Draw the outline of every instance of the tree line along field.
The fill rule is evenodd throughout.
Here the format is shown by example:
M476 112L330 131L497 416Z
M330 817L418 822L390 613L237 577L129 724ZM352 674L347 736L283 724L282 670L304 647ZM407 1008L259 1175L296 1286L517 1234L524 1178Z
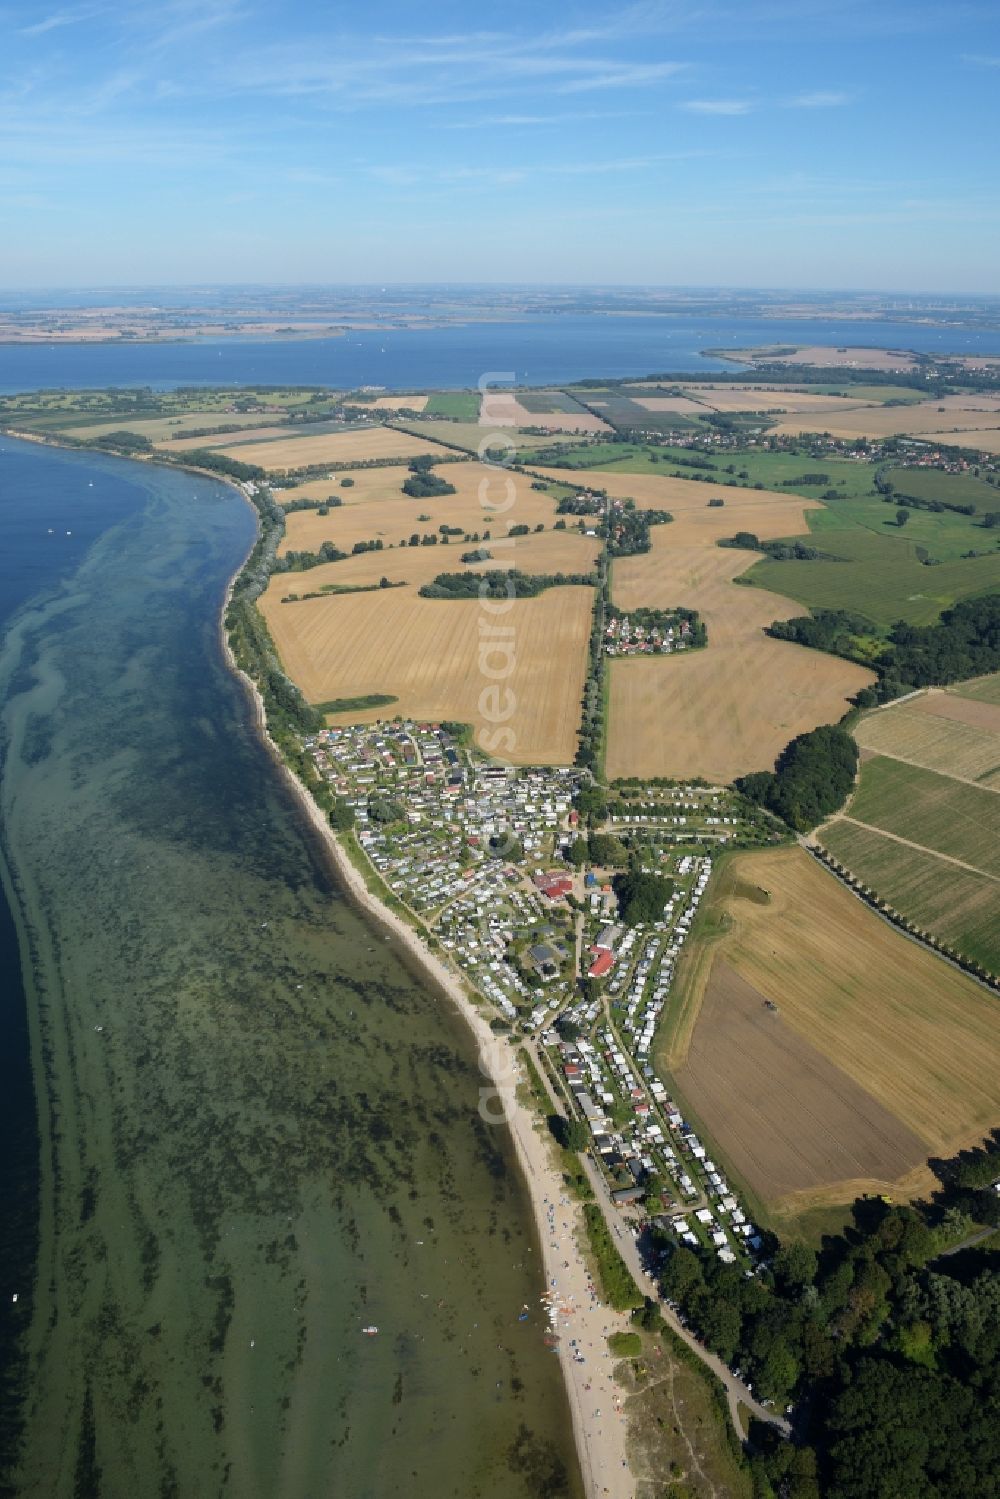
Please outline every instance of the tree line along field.
M799 611L785 598L735 586L732 579L753 565L758 554L717 546L719 540L742 528L766 538L803 527L803 512L816 503L798 495L738 489L726 492L726 505L720 509L707 505L714 490L689 480L649 474L541 469L545 477L605 488L614 496L633 496L638 506L667 509L675 518L670 524L652 527L650 552L613 561L611 572L611 602L624 609L686 606L698 610L708 629L708 648L683 655L623 659L609 663L606 771L609 777L702 775L722 782L755 769L769 769L785 744L798 733L843 716L850 696L872 680L870 673L843 660L770 639L763 631L775 618L787 618Z
M847 869L902 915L994 973L1000 971L1000 733L1000 675L971 684L971 696L962 687L936 692L865 715L853 733L864 750L859 784L845 809L817 831L816 839Z
M930 1155L949 1156L994 1126L1000 1109L1000 1009L994 995L876 916L803 849L787 848L726 856L715 874L678 972L675 993L657 1038L656 1060L721 1157L748 1188L769 1220L786 1233L806 1228L814 1210L849 1204L859 1193L875 1191L901 1197L924 1192L932 1182L925 1163Z

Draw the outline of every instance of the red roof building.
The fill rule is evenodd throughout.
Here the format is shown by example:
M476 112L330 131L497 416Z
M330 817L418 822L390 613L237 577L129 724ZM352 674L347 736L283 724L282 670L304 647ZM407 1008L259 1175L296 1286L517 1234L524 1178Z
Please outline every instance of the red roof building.
M609 951L602 949L598 953L588 971L589 978L601 978L607 975L614 963L614 955Z

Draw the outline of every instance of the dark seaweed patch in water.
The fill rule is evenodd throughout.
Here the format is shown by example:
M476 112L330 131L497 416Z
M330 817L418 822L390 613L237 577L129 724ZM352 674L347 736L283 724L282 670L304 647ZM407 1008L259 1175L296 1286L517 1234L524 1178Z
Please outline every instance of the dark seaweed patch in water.
M48 719L36 714L31 714L27 719L19 754L26 765L34 765L45 759L51 753L53 737L52 725Z
M527 1479L528 1491L534 1499L562 1499L570 1493L568 1474L564 1463L552 1444L522 1424L509 1450L508 1463L511 1471Z
M77 1448L77 1454L73 1486L73 1499L99 1499L101 1492L101 1473L96 1454L96 1433L92 1390L88 1383L85 1394Z

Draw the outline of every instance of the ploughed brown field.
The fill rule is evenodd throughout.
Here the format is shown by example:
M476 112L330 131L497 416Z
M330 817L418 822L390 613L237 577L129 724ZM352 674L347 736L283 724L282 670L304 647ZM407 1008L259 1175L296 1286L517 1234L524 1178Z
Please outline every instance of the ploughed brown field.
M707 649L665 657L638 657L609 662L609 724L605 765L608 777L698 775L724 782L748 771L771 768L778 753L794 735L842 717L854 692L873 680L872 674L848 662L765 636L764 628L772 622L804 613L801 604L762 590L735 586L732 579L758 562L760 553L718 547L717 541L745 529L767 540L807 532L804 512L818 504L798 495L727 488L723 508L708 508L711 487L693 481L648 475L548 470L553 478L605 488L614 496L632 496L640 506L667 508L676 519L651 529L651 552L613 562L612 602L625 609L681 605L697 609L708 627Z
M951 1156L1000 1123L1000 1006L986 989L880 920L802 848L737 854L725 861L709 889L696 933L684 955L675 1000L681 1009L666 1018L660 1059L685 1089L691 1057L695 1058L696 1111L709 1137L779 1218L818 1202L847 1203L859 1192L877 1190L903 1197L928 1190L932 1178L921 1162L931 1155ZM728 1011L733 990L721 986L722 964L759 994L763 1016L781 1024L762 1028ZM739 1095L739 1079L722 1064L713 1082L711 1057L732 1056L738 1037L750 1049L746 1087L756 1113L751 1140L742 1141L751 1104ZM816 1087L802 1089L799 1078L803 1064L812 1069ZM842 1075L871 1102L860 1107L857 1095L835 1080ZM777 1016L762 1007L767 998L778 1005ZM885 1113L897 1121L889 1130Z
M687 1060L676 1076L686 1102L699 1118L711 1120L712 1138L737 1173L767 1202L827 1182L845 1180L894 1182L925 1160L924 1143L852 1078L781 1017L765 1008L764 996L720 958L713 964Z

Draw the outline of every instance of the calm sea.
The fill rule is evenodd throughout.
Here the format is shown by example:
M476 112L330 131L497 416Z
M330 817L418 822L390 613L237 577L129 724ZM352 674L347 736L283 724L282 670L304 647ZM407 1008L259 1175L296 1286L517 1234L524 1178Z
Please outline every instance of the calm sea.
M252 513L231 488L175 472L7 441L0 443L0 842L7 903L0 908L3 996L0 1288L2 1492L48 1499L238 1495L240 1499L384 1498L385 1494L484 1499L576 1499L580 1491L564 1389L538 1312L542 1258L507 1136L479 1118L477 1060L460 1020L340 898L319 845L252 730L246 697L222 661L217 622L226 582L253 540Z
M916 324L843 320L710 319L705 317L568 315L504 323L480 323L408 330L354 330L339 338L266 342L243 340L149 346L132 345L0 347L0 392L47 387L149 386L162 389L181 384L299 384L354 388L368 383L398 389L474 387L483 375L514 375L518 383L537 385L599 377L617 378L652 373L733 370L732 364L703 357L704 348L740 348L759 344L812 343L906 348L920 352L1000 354L1000 331L939 328Z

